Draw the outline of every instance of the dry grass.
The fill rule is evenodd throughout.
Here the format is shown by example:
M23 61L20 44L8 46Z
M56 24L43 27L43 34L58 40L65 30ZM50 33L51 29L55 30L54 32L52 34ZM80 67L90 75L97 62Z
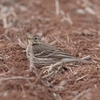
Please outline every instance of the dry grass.
M74 1L74 0L69 1L63 0L64 1L57 0L53 1L49 0L35 0L37 1L31 0L28 3L27 0L23 2L22 0L16 2L13 0L14 4L9 5L6 0L1 0L0 3L0 60L0 85L1 87L0 92L1 100L5 100L5 98L12 100L18 100L18 98L23 99L36 99L58 100L81 100L85 98L88 100L92 98L98 99L99 97L100 89L99 91L100 85L99 87L100 80L99 82L100 76L100 30L99 26L100 22L99 0L78 0ZM44 71L48 66L42 69L35 68L32 56L29 62L25 54L25 50L27 46L27 39L26 41L27 34L37 34L42 36L44 41L56 46L64 50L69 52L74 55L84 59L88 59L91 55L91 59L95 64L77 64L73 63L63 66L67 69L61 69L62 67L56 67L61 65L62 61L50 66L50 73L44 73ZM34 66L35 71L30 73L29 69L32 69Z

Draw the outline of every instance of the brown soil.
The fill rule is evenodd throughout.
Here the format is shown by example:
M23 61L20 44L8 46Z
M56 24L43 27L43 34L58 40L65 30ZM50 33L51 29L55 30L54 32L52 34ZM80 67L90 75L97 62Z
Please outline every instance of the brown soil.
M17 35L17 38L23 38L23 36L19 36L20 32L16 31L15 29L11 30L12 27L13 27L19 30L19 28L18 23L14 22L13 26L8 29L9 28L4 28L2 20L0 20L0 100L23 100L21 99L28 100L100 100L100 1L98 0L59 0L60 12L57 16L56 11L56 9L55 2L57 0L5 0L0 0L0 10L4 7L8 7L8 8L12 7L18 18L21 25L26 27L28 32L34 34L38 34L43 36L44 41L49 42L58 47L70 53L75 56L79 57L83 57L89 55L91 56L91 60L95 63L93 64L84 64L78 63L80 64L73 63L70 65L64 67L68 67L68 70L63 71L58 74L50 80L48 81L53 84L51 85L53 86L48 86L39 80L36 86L32 87L31 85L35 83L36 77L33 73L28 71L29 69L29 62L24 52L25 49L19 46L16 37ZM69 15L71 22L67 20ZM26 35L27 32L24 29L23 32ZM79 12L77 12L81 9L83 11ZM38 73L42 70L38 69ZM91 10L86 11L87 8Z

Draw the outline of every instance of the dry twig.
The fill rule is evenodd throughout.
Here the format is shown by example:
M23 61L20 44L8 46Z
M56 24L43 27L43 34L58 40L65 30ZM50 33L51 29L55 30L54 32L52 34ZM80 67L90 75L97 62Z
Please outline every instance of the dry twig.
M76 81L82 80L83 79L89 75L87 74L85 75L84 75L76 79Z
M55 0L55 4L56 10L56 15L59 15L60 13L59 1L60 0Z
M10 80L16 80L21 79L26 80L31 86L31 83L28 78L21 76L14 76L10 77L2 78L1 77L0 82Z
M61 94L53 93L53 95L55 99L56 100L63 100L61 96L59 95Z
M78 99L86 93L90 92L91 91L90 87L89 89L83 91L73 98L72 100L80 100Z

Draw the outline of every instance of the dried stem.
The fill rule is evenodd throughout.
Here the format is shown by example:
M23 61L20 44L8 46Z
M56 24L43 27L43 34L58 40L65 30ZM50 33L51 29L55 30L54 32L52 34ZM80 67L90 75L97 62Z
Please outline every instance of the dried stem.
M31 86L31 83L28 78L20 76L11 76L13 77L2 78L1 77L0 82L4 81L11 80L23 79L26 80Z
M59 2L59 0L55 0L56 11L56 15L59 15L60 11Z
M91 89L90 88L88 89L83 91L73 98L72 100L79 100L80 97L84 95L84 93L86 93L90 92Z

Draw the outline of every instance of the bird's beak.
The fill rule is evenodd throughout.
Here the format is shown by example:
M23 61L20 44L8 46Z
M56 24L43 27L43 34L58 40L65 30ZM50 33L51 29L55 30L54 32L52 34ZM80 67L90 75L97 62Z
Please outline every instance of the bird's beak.
M27 40L29 41L33 41L31 40L33 39L28 37Z
M32 39L28 37L27 37L28 40Z
M32 38L29 38L28 36L27 40L29 44L32 44Z

